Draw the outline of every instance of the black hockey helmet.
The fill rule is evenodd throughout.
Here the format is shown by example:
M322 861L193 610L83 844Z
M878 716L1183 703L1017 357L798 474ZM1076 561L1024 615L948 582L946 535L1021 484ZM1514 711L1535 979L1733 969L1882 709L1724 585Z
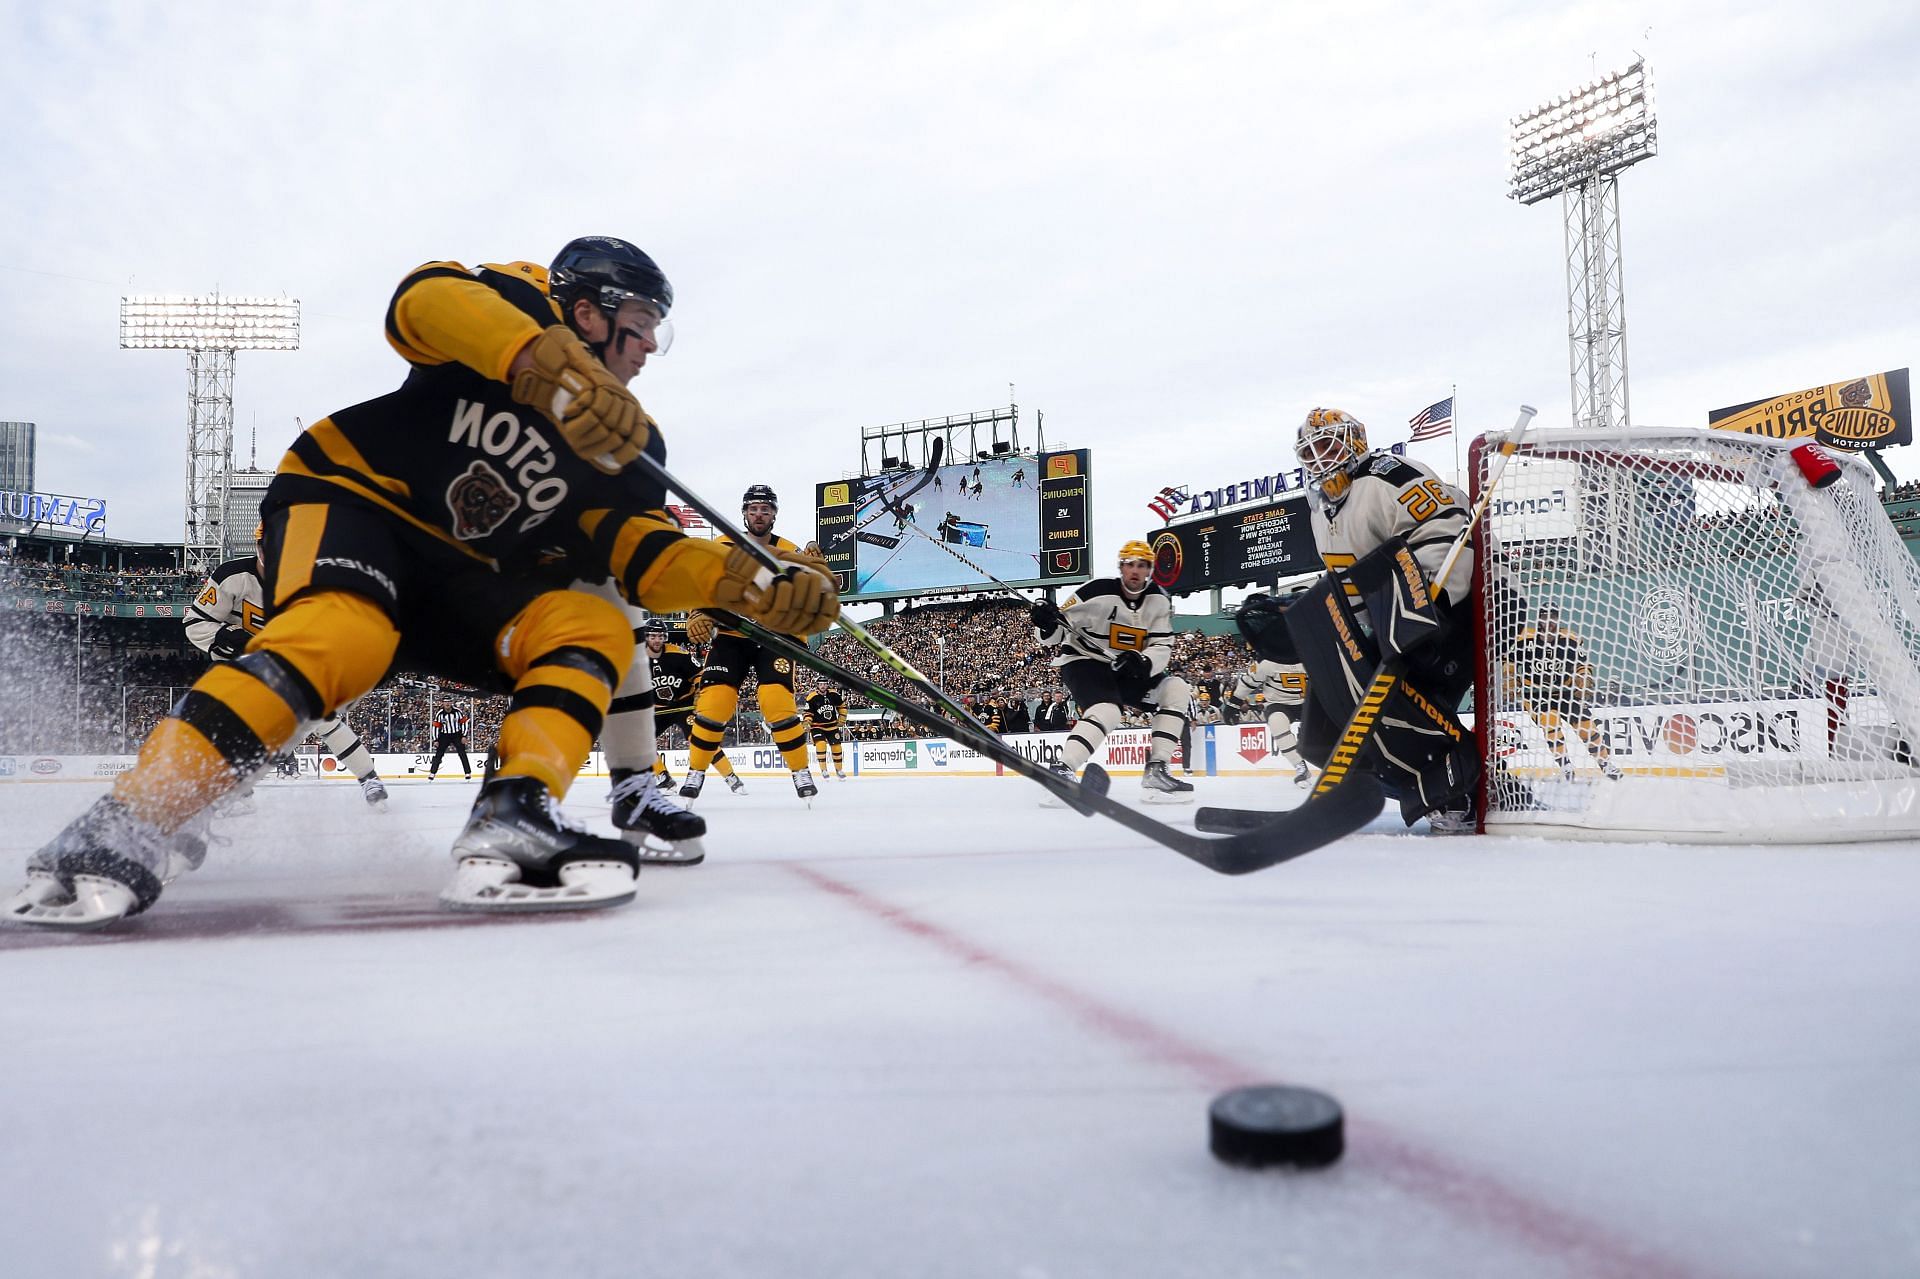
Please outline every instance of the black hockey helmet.
M656 263L635 245L615 237L591 236L571 240L555 258L549 270L549 292L569 316L574 302L583 296L591 300L611 319L621 302L631 298L641 300L657 310L662 321L666 320L673 304L673 289Z
M754 484L747 489L743 495L741 504L743 509L748 505L758 502L763 502L774 507L777 512L778 504L777 496L770 486L763 484Z
M659 617L653 617L646 624L644 629L649 635L656 634L666 637L670 634L670 629L666 619Z

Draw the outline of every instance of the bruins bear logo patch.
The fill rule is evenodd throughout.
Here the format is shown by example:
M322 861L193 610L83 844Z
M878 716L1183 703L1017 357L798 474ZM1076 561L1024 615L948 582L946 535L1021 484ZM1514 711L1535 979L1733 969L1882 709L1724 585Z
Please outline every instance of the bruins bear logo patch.
M459 540L474 540L487 536L504 524L521 503L520 497L509 488L503 477L484 461L476 460L448 486L446 497L453 520L452 532Z

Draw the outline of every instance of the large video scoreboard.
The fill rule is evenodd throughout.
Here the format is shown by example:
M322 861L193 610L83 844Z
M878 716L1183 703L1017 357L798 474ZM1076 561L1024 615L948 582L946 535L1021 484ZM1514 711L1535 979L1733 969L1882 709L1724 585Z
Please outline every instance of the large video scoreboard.
M1014 453L942 466L931 472L909 470L816 485L816 541L838 578L842 597L853 601L898 598L989 585L989 575L1011 586L1074 585L1089 578L1090 453L1082 449L1038 453Z
M1282 579L1320 570L1321 566L1311 533L1307 494L1301 493L1267 502L1231 509L1164 527L1150 539L1155 552L1154 581L1176 596L1211 588L1247 584L1272 586Z

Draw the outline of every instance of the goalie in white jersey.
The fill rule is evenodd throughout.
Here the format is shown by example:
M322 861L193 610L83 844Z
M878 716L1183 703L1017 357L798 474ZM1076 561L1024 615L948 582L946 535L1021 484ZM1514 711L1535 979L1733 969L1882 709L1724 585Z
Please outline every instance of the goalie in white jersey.
M1299 428L1296 451L1316 498L1309 511L1315 544L1328 573L1287 605L1266 596L1249 598L1238 616L1239 628L1264 658L1305 665L1311 696L1305 699L1298 733L1300 750L1315 766L1326 767L1338 737L1387 652L1406 657L1406 673L1380 711L1376 729L1360 760L1399 801L1407 824L1428 815L1433 833L1470 833L1475 827L1473 803L1479 777L1478 752L1455 711L1474 677L1473 642L1468 603L1474 561L1470 551L1457 556L1445 582L1435 580L1453 542L1471 520L1465 496L1418 462L1368 448L1364 424L1340 409L1315 408Z
M1154 802L1191 802L1193 786L1172 776L1168 765L1186 727L1192 693L1186 681L1170 669L1173 653L1172 603L1168 595L1151 581L1153 552L1145 542L1134 539L1120 548L1118 577L1089 580L1060 607L1044 599L1031 607L1037 641L1062 648L1054 663L1080 711L1055 770L1075 778L1120 720L1123 707L1134 707L1151 714L1151 745L1142 778L1144 798Z
M188 611L183 624L188 640L216 661L231 661L243 655L251 638L261 630L266 620L258 551L254 555L226 561L215 569ZM382 809L389 798L371 756L341 714L312 727L326 749L360 781L367 804ZM231 803L223 810L230 813L248 811ZM237 805L248 805L247 793L238 795ZM256 544L261 534L256 528Z

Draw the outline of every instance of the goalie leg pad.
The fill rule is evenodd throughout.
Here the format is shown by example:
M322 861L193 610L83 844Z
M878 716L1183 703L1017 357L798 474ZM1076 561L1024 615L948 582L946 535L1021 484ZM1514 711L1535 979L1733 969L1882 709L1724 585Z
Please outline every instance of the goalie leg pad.
M1315 704L1333 724L1335 736L1350 717L1379 666L1379 650L1354 617L1339 576L1328 573L1290 605L1283 614L1297 662L1306 669L1310 706ZM1313 716L1303 714L1303 737Z

